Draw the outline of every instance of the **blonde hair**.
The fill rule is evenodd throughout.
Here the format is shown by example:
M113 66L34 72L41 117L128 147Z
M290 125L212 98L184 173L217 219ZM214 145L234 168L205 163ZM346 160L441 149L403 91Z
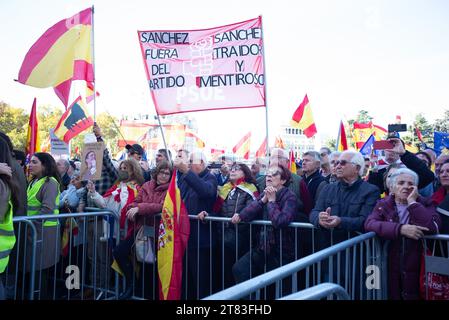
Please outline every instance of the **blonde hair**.
M124 160L119 165L124 164L128 167L132 169L131 170L130 180L134 180L140 185L142 185L144 182L143 173L142 175L142 170L139 163L134 159L132 158Z

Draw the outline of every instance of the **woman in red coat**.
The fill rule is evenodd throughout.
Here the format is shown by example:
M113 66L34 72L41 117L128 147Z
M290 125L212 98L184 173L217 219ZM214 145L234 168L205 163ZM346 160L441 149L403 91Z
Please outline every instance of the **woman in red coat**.
M366 231L374 231L380 237L387 240L391 240L388 258L388 268L389 298L395 300L412 300L419 299L419 280L420 262L422 251L422 243L420 239L426 234L437 233L440 226L440 220L432 200L427 198L422 198L418 193L418 177L416 173L406 168L400 168L390 178L389 187L390 195L378 201L373 211L366 221L365 226Z
M127 288L119 297L119 299L127 299L131 297L133 290L133 269L131 261L129 258L130 253L135 240L135 235L140 228L145 224L150 226L154 226L154 215L161 213L164 201L168 188L172 172L171 165L166 161L161 161L152 174L152 179L144 184L140 190L138 195L134 202L128 205L127 218L129 221L128 225L133 225L134 232L120 243L113 251L113 255L125 276Z

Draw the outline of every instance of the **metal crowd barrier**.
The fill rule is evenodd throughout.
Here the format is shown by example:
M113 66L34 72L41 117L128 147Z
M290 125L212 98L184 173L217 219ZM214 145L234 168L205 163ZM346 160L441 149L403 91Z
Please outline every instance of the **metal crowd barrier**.
M319 300L324 298L328 298L329 296L336 295L338 300L351 300L347 292L344 288L339 285L332 283L323 283L318 285L317 285L307 289L302 290L298 292L284 297L278 300Z
M424 257L425 288L426 288L425 299L428 299L428 287L427 282L428 280L427 273L434 273L447 276L449 277L449 235L443 234L438 234L434 235L427 235L421 240L423 244L423 251L431 254ZM388 284L389 276L388 260L391 241L389 240L382 243L382 264L382 275L381 279L382 285L382 299L386 300L389 299L389 288ZM402 238L402 246L405 246L404 238Z
M231 224L236 231L244 224L249 224L249 242L257 232L256 228L265 228L271 225L270 221L257 220L249 223L242 222L235 226L230 223L231 219L227 218L212 216L207 216L204 222L199 220L196 215L190 215L189 218L191 226L190 238L193 238L192 224L197 224L197 233L196 235L197 243L190 243L191 249L187 248L184 255L183 268L183 283L181 299L199 299L205 296L201 296L200 291L201 282L206 277L207 288L205 290L209 294L220 291L226 288L224 276L225 259L224 252L224 243L223 239L218 239L214 243L213 238L217 236L218 229L221 229L222 238L224 237L224 230L225 224ZM139 277L133 277L133 293L130 299L139 300L143 299L158 300L158 285L157 262L153 264L140 263ZM295 236L295 260L315 251L313 238L314 236L314 228L312 224L294 222L289 225L289 228L294 228ZM200 247L199 242L201 231L199 226L204 224L207 229L207 235L205 236L210 242L216 244L207 247L206 249ZM305 239L301 232L305 230L310 230L310 252L303 252L300 247L301 241ZM156 253L158 228L160 220L160 214L151 218L155 236L153 239L153 252ZM239 249L237 244L233 253L234 259L239 259ZM123 291L128 285L123 281L118 280ZM207 264L206 270L202 269L201 261ZM252 250L252 243L248 243L249 252ZM135 253L133 250L133 260L135 260ZM194 276L191 275L194 268ZM237 231L237 242L239 233ZM135 237L137 230L134 230Z
M381 299L381 293L380 286L373 285L372 287L368 287L364 277L366 268L373 266L375 271L374 274L374 279L379 280L381 267L380 252L381 250L374 232L369 232L339 243L278 268L219 292L205 298L205 300L229 300L245 298L260 298L260 290L272 284L276 284L276 298L279 298L284 294L280 288L284 279L291 277L296 273L302 270L306 269L306 277L309 278L311 267L316 266L318 273L317 281L314 285L326 282L333 282L336 277L336 283L342 286L350 295L351 299ZM344 262L344 279L341 278L342 271L340 262ZM326 262L328 268L322 269L322 262ZM327 270L327 274L323 277L320 275ZM332 263L336 255L337 264ZM357 255L360 263L357 268ZM342 261L342 254L347 258Z
M225 225L229 224L231 228L235 228L237 236L236 241L236 245L239 235L238 230L245 224L249 225L249 237L248 252L252 252L256 234L261 230L265 231L267 227L271 226L271 221L261 220L256 220L247 223L243 222L233 225L230 218L219 217L215 216L206 216L205 221L201 221L194 215L189 215L192 230L192 226L193 222L197 224L197 233L196 238L200 239L200 230L199 225L203 224L207 225L209 241L214 244L207 248L207 252L201 251L199 241L195 244L196 252L186 249L184 264L184 275L189 275L189 259L192 259L191 254L196 261L196 277L193 277L193 283L189 282L189 277L183 276L185 283L183 284L182 299L201 299L213 293L225 289L230 286L225 284L225 264L230 257L225 257L224 239L225 229ZM294 230L294 260L301 258L315 251L315 229L312 224L306 223L293 222L287 227ZM206 253L208 261L208 269L204 274L200 269L200 258ZM205 275L207 273L207 293L202 295L200 287L200 277ZM237 244L233 252L233 262L241 258ZM280 230L281 246L279 253L280 266L282 266L282 238L283 230ZM221 228L221 241L213 241L214 234ZM311 246L304 251L301 244L305 241ZM298 279L295 274L293 285L297 288L297 283ZM252 261L249 266L251 274L253 268ZM305 235L300 234L305 231L310 231ZM267 271L266 264L263 272ZM235 284L233 280L231 285ZM192 237L192 231L191 232L190 237ZM264 238L265 242L268 239Z
M429 281L428 273L434 273L439 275L448 276L446 286L449 282L449 235L445 234L440 234L434 235L425 236L423 240L423 244L424 252L430 254L425 256L424 270L425 288L425 296L426 300L429 299L429 288L428 279ZM445 297L440 297L443 299Z
M110 265L111 258L110 245L116 240L104 238L104 235L100 233L106 216L118 227L117 219L111 211L103 210L92 213L76 213L52 215L43 215L15 217L13 219L16 236L16 244L10 256L10 261L7 268L2 276L7 299L22 300L79 300L99 298L115 298L118 293L118 287L117 276L113 277ZM45 221L58 221L56 226L44 226Z

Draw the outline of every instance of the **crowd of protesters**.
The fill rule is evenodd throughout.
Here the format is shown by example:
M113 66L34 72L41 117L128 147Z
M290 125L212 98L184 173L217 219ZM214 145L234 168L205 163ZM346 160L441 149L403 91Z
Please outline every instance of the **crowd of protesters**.
M86 245L88 263L95 271L89 272L89 282L99 288L106 288L111 281L111 273L104 272L115 261L126 281L119 298L128 299L132 297L139 267L131 257L138 230L145 226L155 227L156 216L161 212L170 181L176 168L178 186L188 214L197 216L198 221L191 221L186 261L183 270L183 287L188 299L202 298L214 291L223 289L294 260L296 242L293 229L288 227L291 222L306 222L314 225L318 251L362 232L373 231L381 238L393 241L389 251L389 294L392 299L419 299L419 282L420 258L423 248L420 240L426 234L449 233L449 155L436 156L431 149L414 154L405 150L403 142L395 132L387 137L394 147L384 151L384 157L365 157L357 151L332 152L329 148L305 152L298 163L297 172L292 173L289 167L290 156L286 150L273 148L267 161L256 159L251 163L236 162L233 157L223 156L220 167L212 170L204 153L200 151L177 150L174 158L169 150L159 149L152 168L143 158L145 150L138 144L126 146L128 157L120 163L112 159L108 149L104 149L102 167L93 169L93 165L88 166L88 172L80 172L80 160L54 159L50 154L38 152L31 156L25 172L24 154L15 150L8 136L0 131L0 299L11 298L10 275L4 271L8 267L16 270L15 261L19 252L25 260L25 274L31 267L29 247L19 249L14 245L19 236L14 236L12 217L84 212L89 208L107 209L114 213L123 233L115 233L111 221L89 217L83 222L87 224L84 240L72 245ZM41 298L49 298L47 294L53 267L60 262L62 232L57 219L47 220L33 220L37 233L36 257L34 270L41 270L38 284L42 292ZM211 227L206 217L227 217L226 223ZM272 221L269 226L251 229L248 223L254 220ZM305 240L298 245L306 252L310 252L310 240ZM96 124L93 131L98 141L103 141L101 130ZM96 170L101 170L100 180L89 180ZM97 293L90 288L82 293L86 298ZM117 245L110 245L109 238L118 239ZM24 243L31 241L26 234Z

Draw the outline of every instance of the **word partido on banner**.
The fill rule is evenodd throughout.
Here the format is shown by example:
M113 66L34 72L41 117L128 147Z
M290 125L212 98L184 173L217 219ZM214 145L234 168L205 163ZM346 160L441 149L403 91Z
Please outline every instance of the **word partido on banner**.
M255 19L215 28L185 31L138 31L139 39L147 77L155 106L158 114L163 115L185 112L218 109L265 107L265 95L264 90L265 82L263 58L262 22L260 17Z

